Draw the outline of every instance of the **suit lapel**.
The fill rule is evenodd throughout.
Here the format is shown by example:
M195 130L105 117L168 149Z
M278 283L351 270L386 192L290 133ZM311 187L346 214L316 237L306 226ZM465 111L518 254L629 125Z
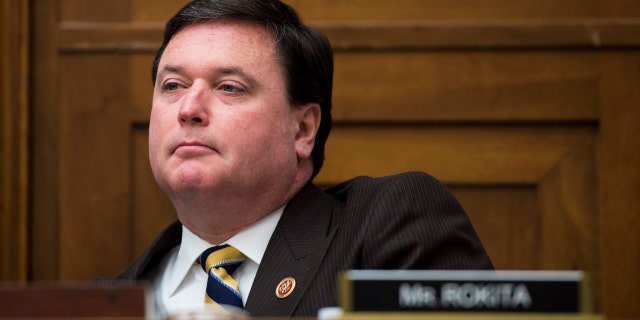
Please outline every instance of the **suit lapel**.
M292 316L295 310L317 271L336 232L337 228L332 226L333 211L336 203L332 198L313 185L308 183L288 204L270 240L259 268L248 299L245 308L253 316ZM285 298L277 298L276 289L281 281L287 277L295 278L295 288L290 295Z

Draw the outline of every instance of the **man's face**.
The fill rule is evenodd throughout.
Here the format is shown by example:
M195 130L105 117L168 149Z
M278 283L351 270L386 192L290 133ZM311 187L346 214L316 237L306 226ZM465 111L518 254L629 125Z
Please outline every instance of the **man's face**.
M160 186L171 196L192 192L207 191L216 196L231 195L243 195L249 198L275 185L288 184L295 178L297 167L296 144L296 132L299 125L296 120L296 109L288 103L285 78L277 57L272 35L259 26L247 23L229 21L189 25L178 32L167 46L160 61L154 90L149 132L149 153L152 170Z

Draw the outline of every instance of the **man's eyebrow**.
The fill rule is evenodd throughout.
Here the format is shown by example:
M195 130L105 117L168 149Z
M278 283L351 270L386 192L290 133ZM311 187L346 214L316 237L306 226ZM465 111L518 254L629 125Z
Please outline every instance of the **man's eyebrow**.
M181 69L179 66L171 65L165 65L158 73L158 78L160 78L163 74L168 73L178 73L182 70Z
M222 68L217 68L216 71L222 74L227 75L236 75L242 78L250 84L254 84L257 83L256 79L252 76L243 71L241 68L237 67L220 67Z
M220 67L213 70L217 73L224 75L236 75L242 78L251 84L254 84L258 82L254 77L245 72L239 67ZM183 69L182 67L174 65L165 65L158 74L158 78L159 77L166 73L181 73Z

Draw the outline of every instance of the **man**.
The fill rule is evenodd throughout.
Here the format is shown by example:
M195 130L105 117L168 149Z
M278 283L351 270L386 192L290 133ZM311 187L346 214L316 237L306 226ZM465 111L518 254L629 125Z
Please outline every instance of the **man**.
M337 305L336 282L341 271L351 269L491 269L492 265L462 208L442 184L426 174L412 173L375 179L362 177L348 181L327 191L322 191L310 182L323 164L325 142L330 131L333 60L331 47L320 33L302 24L292 8L276 0L197 0L187 5L167 23L164 40L153 64L154 90L149 132L149 157L155 178L175 206L180 221L168 227L144 253L117 278L150 281L158 304L168 312L194 304L203 305L209 277L200 254L211 246L230 245L247 258L231 274L238 285L243 307L251 316L315 316L319 308Z

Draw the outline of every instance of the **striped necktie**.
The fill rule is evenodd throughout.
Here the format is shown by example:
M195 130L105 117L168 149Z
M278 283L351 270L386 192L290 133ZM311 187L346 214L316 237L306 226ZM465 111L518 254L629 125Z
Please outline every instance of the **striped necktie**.
M240 265L246 258L243 254L233 247L226 244L209 248L203 252L199 259L199 263L208 274L208 278L205 297L205 303L211 303L221 305L231 305L239 308L243 308L242 299L239 291L238 284L231 276Z

